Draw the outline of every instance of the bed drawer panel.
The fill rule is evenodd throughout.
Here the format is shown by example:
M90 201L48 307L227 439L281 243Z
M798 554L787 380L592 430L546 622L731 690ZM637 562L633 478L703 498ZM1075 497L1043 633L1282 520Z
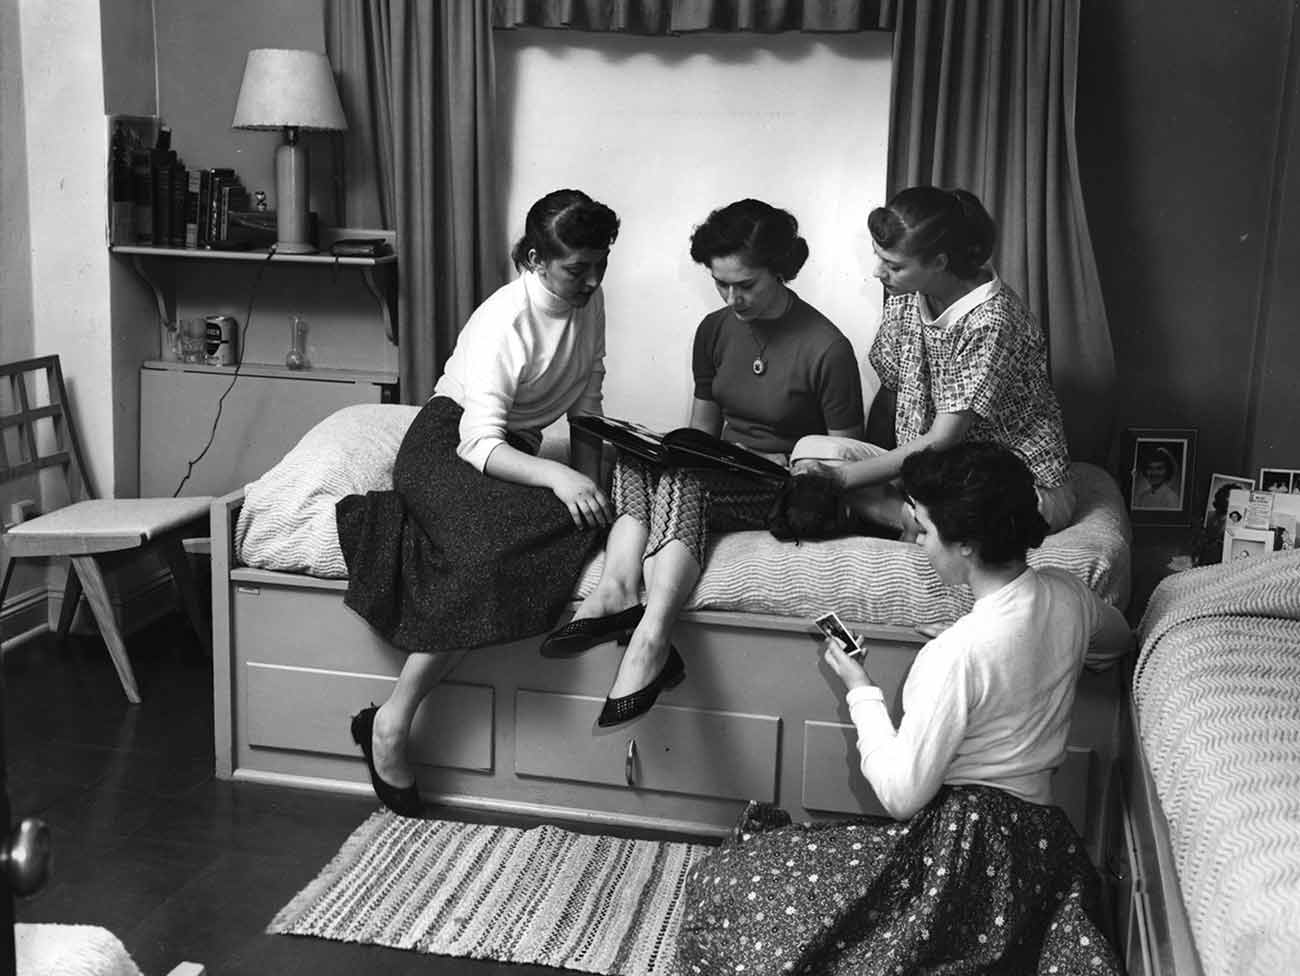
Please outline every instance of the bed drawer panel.
M521 775L723 798L775 801L780 725L779 717L657 705L640 720L608 733L593 734L594 721L603 701L598 698L519 690L516 696L516 772Z
M300 751L361 758L350 734L349 715L371 701L380 702L387 698L395 682L382 677L250 663L246 669L246 737L250 747ZM410 758L415 763L489 772L493 769L493 732L494 692L489 686L448 683L436 687L417 713L412 729Z
M805 809L854 815L886 816L885 811L859 770L856 729L852 724L805 720L803 727L804 734L802 803Z

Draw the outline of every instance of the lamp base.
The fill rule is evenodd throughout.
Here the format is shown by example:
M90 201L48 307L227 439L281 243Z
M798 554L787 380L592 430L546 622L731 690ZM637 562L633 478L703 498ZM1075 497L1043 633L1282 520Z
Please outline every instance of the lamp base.
M283 254L313 254L319 249L310 242L308 232L308 151L306 146L299 143L296 129L286 128L284 141L276 150L275 163L277 198L276 202L277 236L276 252Z
M310 254L319 252L319 248L309 243L305 243L298 241L277 241L274 247L276 254Z

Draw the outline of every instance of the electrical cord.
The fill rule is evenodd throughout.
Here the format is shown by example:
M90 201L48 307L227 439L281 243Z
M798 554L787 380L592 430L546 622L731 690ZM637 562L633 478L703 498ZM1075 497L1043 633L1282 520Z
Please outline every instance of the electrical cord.
M246 348L246 338L251 324L254 302L259 284L266 269L276 252L276 245L272 244L265 259L259 263L254 280L250 288L244 320L236 353L235 369L229 383L217 401L217 407L207 441L199 454L188 462L186 471L171 496L178 497L185 484L189 479L195 467L209 451L214 441L225 400L239 378Z

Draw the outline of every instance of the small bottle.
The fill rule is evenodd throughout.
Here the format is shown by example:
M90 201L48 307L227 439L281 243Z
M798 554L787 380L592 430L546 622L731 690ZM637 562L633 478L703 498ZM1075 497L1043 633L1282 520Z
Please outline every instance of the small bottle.
M307 355L307 340L308 324L300 315L293 315L291 325L290 344L285 359L285 366L291 370L303 370L312 368Z

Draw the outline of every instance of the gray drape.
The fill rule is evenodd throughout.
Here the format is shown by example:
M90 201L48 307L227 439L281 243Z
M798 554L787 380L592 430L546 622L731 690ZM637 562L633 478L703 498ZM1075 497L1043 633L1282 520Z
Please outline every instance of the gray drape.
M399 271L400 384L403 401L417 404L428 398L465 320L482 299L505 280L507 244L499 239L492 160L493 55L490 0L459 0L429 4L426 0L326 0L326 48L335 69L350 129L344 142L346 205L341 223L356 227L379 226L396 231Z
M979 195L997 222L1001 235L994 259L1002 277L1024 297L1046 332L1054 385L1061 401L1072 455L1077 459L1104 460L1113 433L1114 355L1083 203L1074 132L1080 0L909 0L900 4L896 21L888 183L891 193L910 185L963 186Z

